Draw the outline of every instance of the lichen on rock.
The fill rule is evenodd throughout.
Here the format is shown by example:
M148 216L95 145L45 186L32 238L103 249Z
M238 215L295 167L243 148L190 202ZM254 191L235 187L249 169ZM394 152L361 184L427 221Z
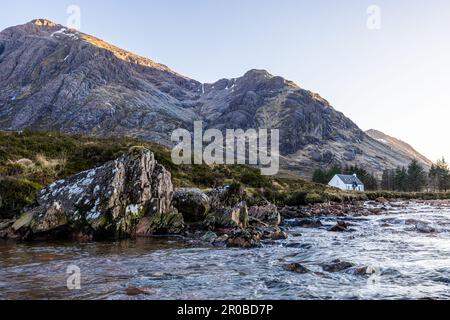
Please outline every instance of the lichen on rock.
M78 174L65 180L58 181L43 189L37 197L37 205L24 213L13 225L12 231L31 238L41 234L50 234L60 228L65 228L67 233L90 232L95 238L110 237L120 238L133 236L141 219L148 215L158 215L162 216L173 211L171 205L173 193L173 187L170 173L154 159L154 155L150 150L143 148L133 148L126 154L114 161L109 162L100 167L89 170Z

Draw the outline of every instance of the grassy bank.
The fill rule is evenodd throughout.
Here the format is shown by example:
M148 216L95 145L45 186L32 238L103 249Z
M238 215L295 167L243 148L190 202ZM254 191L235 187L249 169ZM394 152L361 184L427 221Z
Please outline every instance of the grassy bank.
M366 195L368 200L375 200L379 198L384 198L390 200L402 199L405 200L446 200L450 199L450 192L402 192L380 191L374 191L372 192L367 192Z
M115 159L134 146L143 146L152 150L157 160L165 166L172 174L173 182L177 188L190 186L204 189L229 184L233 184L246 190L247 200L253 203L263 203L267 200L277 204L294 206L332 201L337 202L344 202L356 200L368 200L383 197L387 199L450 199L450 194L432 193L406 193L378 192L358 193L344 192L300 179L291 179L261 176L258 169L245 166L191 166L187 165L177 166L172 163L169 149L157 144L125 138L104 139L75 135L67 135L58 133L32 132L19 133L10 133L0 132L0 217L17 215L22 208L33 203L36 195L39 190L50 183L98 166Z
M0 217L17 215L23 207L32 204L38 191L53 182L101 165L108 161L115 159L135 146L147 147L153 151L157 160L161 163L171 172L174 185L178 188L187 187L210 188L227 184L234 184L250 191L251 195L258 195L259 200L267 190L287 191L291 184L279 181L273 178L261 176L259 170L246 166L209 166L205 165L197 166L184 165L180 166L174 165L171 160L170 150L158 144L126 138L103 139L76 135L68 135L59 133L37 132L26 131L22 133L0 132ZM296 185L305 189L316 189L311 184L300 180Z

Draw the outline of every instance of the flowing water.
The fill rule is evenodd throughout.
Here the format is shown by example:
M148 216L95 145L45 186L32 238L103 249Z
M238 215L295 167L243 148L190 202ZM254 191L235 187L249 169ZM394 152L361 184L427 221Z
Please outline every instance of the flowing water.
M190 244L176 239L161 239L126 241L110 243L52 243L22 244L0 243L0 299L450 299L450 207L443 204L433 205L411 202L392 207L386 215L343 219L350 223L355 232L337 233L325 230L336 223L336 218L322 217L325 228L318 229L290 228L288 240L249 250L202 247L194 247ZM67 290L67 268L72 265L79 267L81 272L81 290ZM357 267L334 273L324 272L321 265L329 263L336 259L353 263ZM284 270L284 266L290 263L300 263L312 272L302 275ZM140 288L146 291L145 295L130 295L126 288ZM359 267L369 267L371 275L354 271Z

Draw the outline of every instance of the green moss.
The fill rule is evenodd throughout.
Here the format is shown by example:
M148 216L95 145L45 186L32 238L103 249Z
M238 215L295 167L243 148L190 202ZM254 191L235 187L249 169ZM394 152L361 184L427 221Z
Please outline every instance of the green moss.
M38 184L24 179L8 178L4 178L0 180L0 218L8 218L19 215L22 209L26 206L31 205L35 201L37 193L43 187Z
M21 229L22 228L27 227L31 225L33 221L34 215L33 213L25 213L16 221L15 222L12 227L13 229L13 230L17 231Z
M11 175L22 175L19 168L8 168L8 160L15 161L23 158L34 159L38 153L49 159L67 158L65 165L55 176L49 177L45 176L45 172L36 174L27 178L32 181L42 184L44 179L46 185L56 180L64 178L103 164L108 161L114 160L124 153L131 152L138 152L145 148L149 148L155 155L156 160L164 166L171 172L174 183L176 187L192 186L209 188L237 182L248 187L271 187L272 179L260 175L258 169L242 166L211 166L203 165L199 166L175 165L171 160L171 153L169 149L155 143L145 142L127 138L117 138L105 139L74 135L69 135L51 132L36 132L26 131L20 134L16 133L0 133L0 174Z
M171 214L159 214L152 217L149 224L150 226L151 233L156 235L161 234L178 234L183 231L184 227L185 227L183 218L182 214L178 213L173 213Z
M110 225L110 220L107 215L103 214L96 219L89 222L90 226L95 230L109 229L108 228L109 223ZM84 218L81 223L78 224L83 225L85 222Z

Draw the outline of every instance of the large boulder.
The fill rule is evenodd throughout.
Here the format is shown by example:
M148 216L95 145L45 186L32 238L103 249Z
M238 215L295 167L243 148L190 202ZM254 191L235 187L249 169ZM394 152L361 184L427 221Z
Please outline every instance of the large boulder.
M215 210L214 217L215 226L225 228L235 228L237 227L243 229L247 228L249 225L249 219L248 208L245 202L242 202L237 205L233 207L229 207Z
M225 207L229 207L234 206L241 202L245 196L245 191L240 185L236 184L227 185L212 189L206 192L206 194L210 200L210 206L211 212Z
M225 244L229 247L245 248L249 248L256 247L260 245L260 241L261 239L259 234L255 233L250 229L237 229L232 232L229 236Z
M75 234L81 232L91 234L93 238L113 237L117 238L133 236L140 220L145 216L164 215L172 212L171 204L173 193L173 187L170 173L154 159L154 155L150 150L139 147L134 147L126 154L114 161L109 162L100 167L83 172L67 179L56 182L41 191L37 198L37 205L22 215L12 226L12 232L22 238L34 238L42 235L67 234Z
M185 188L176 191L173 196L173 206L182 214L185 221L190 223L197 222L202 222L206 217L210 209L210 200L208 196L202 191L198 189L194 188Z
M159 214L145 217L139 221L139 223L136 228L136 236L141 237L148 237L156 235L173 235L182 233L185 227L184 223L183 216L175 210L173 213L167 214Z
M276 205L270 204L269 204L265 206L254 206L249 208L248 211L250 217L267 224L273 226L278 226L281 222L281 216Z

